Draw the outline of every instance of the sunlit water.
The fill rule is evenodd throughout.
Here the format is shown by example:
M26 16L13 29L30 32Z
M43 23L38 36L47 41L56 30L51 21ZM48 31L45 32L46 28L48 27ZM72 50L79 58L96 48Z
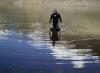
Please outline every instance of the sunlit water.
M37 0L0 0L0 73L100 73L100 44L99 46L100 40L100 1L98 0ZM61 15L62 17L62 21L64 21L60 24L61 30L61 41L57 41L55 45L56 46L54 46L52 41L50 41L48 33L51 26L52 25L48 23L50 15L52 12L55 7Z
M74 45L70 45L66 44L69 42L65 41L58 41L55 46L52 45L52 41L50 41L49 37L45 32L44 34L41 28L40 24L37 23L37 25L33 24L37 27L38 25L38 28L33 31L29 32L28 33L28 34L21 32L17 32L14 30L1 30L0 33L0 73L99 73L100 71L100 55L96 55L94 54L98 52L93 52L94 49L85 49L87 48L79 49L70 49L71 46L75 46Z

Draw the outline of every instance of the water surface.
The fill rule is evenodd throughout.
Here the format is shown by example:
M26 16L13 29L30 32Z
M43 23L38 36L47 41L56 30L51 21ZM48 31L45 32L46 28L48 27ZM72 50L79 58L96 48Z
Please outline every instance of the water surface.
M47 0L46 1L42 0L4 0L0 0L0 73L100 73L100 44L100 24L100 2L97 0L92 0L90 3L90 0L86 1L86 0ZM52 12L55 7L61 14L63 22L60 24L62 37L61 35L61 41L56 41L55 47L52 41L50 41L48 33L51 26L48 22L50 15Z
M35 29L34 31L32 30L27 31L23 32L25 30L16 31L12 29L10 30L1 30L0 33L0 72L3 73L74 73L91 73L93 72L98 73L100 72L99 67L100 69L100 52L98 47L98 49L94 49L90 48L91 49L83 48L80 49L78 48L73 49L72 47L76 46L74 45L76 44L68 44L68 41L57 41L55 46L52 45L52 40L51 42L47 34L43 32L43 28L42 30L40 26L42 24L36 23L39 28ZM35 27L35 24L34 25Z

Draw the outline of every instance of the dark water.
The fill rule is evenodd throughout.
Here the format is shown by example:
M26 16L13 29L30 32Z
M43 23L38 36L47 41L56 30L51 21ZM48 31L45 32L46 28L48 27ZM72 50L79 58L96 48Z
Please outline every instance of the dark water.
M94 49L90 48L91 49L84 48L78 49L80 48L75 48L75 43L69 45L69 42L67 41L58 41L55 46L52 46L52 42L49 39L48 33L45 33L44 28L43 30L41 24L37 23L36 24L32 24L30 25L34 25L35 28L33 29L25 29L25 30L21 28L21 29L16 28L15 26L10 26L14 28L9 30L5 29L0 31L0 73L99 73L100 71L100 52L98 47L98 49ZM74 46L74 50L73 48ZM39 28L36 28L37 27Z

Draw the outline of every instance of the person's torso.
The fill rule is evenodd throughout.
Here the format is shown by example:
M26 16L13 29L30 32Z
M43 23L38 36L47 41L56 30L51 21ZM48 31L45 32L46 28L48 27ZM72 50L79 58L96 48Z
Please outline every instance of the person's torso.
M59 20L59 14L57 12L56 14L52 14L52 18L54 22L58 22Z

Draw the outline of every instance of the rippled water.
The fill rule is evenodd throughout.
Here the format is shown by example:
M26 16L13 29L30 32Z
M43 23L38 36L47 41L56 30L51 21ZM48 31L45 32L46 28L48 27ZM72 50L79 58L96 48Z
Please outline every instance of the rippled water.
M0 0L0 73L100 73L100 24L100 2L97 0L88 1L84 0L83 1L79 0L51 0L37 0L9 0ZM60 24L61 30L61 40L55 42L55 45L53 44L54 42L49 39L50 37L48 33L51 26L48 22L51 13L54 8L56 8L61 14L63 22Z
M3 73L99 73L100 71L100 56L98 51L99 47L98 49L94 49L90 48L91 49L83 48L79 49L75 48L75 49L70 48L76 46L72 44L70 45L68 45L68 41L58 41L55 46L52 45L52 41L50 41L48 34L49 33L44 33L40 26L42 24L37 23L37 26L35 23L34 26L37 27L38 25L38 28L33 31L32 30L27 32L20 31L16 31L12 29L10 30L4 30L0 31L0 72Z

